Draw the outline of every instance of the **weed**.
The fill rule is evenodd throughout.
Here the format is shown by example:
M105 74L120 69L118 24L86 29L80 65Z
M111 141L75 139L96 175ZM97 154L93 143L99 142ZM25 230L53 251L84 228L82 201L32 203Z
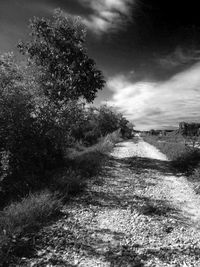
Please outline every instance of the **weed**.
M188 176L192 174L199 163L200 161L200 151L198 148L186 146L184 142L183 141L179 139L179 142L175 142L176 140L171 138L169 139L164 139L164 140L159 137L146 137L145 140L146 141L156 147L170 159L173 167L180 172L187 174Z
M8 206L1 212L0 217L0 257L5 260L13 246L17 246L16 242L17 238L26 233L34 229L37 229L40 225L49 220L52 216L57 215L60 211L62 204L60 200L54 195L50 191L46 190L39 193L34 194L30 194L27 198L22 199L22 201L13 203Z

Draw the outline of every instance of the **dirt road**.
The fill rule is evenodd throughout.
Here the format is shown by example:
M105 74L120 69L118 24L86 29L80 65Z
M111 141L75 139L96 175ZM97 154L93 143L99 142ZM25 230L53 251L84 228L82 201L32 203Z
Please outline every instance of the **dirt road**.
M200 217L200 199L194 192L191 186L184 177L177 176L172 173L167 158L155 148L141 140L135 141L122 142L116 146L105 169L97 179L90 181L86 192L72 200L65 208L66 216L54 224L43 229L36 238L37 255L31 259L25 259L23 266L66 266L93 267L154 266L158 267L167 266L200 266L200 231L199 227Z

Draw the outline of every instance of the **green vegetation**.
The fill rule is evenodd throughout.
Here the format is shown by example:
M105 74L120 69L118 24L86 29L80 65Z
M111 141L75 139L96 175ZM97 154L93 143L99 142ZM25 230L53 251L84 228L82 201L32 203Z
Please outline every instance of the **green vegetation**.
M0 256L4 259L0 262L5 262L12 251L12 247L17 244L17 240L31 230L35 229L46 222L60 210L63 202L69 199L70 195L79 193L83 189L86 180L98 174L102 167L108 153L121 138L131 132L129 123L122 114L105 105L95 108L87 105L94 100L97 90L101 90L105 82L101 71L97 69L94 60L88 57L85 45L85 30L80 21L71 17L67 17L58 9L52 19L34 18L30 25L30 37L28 42L21 42L18 46L20 51L24 56L23 63L17 62L15 55L11 53L0 55L0 188L0 201L1 205L0 222Z
M106 159L106 154L113 149L115 143L121 140L119 130L113 133L108 135L100 140L100 142L93 146L89 147L82 147L82 152L75 149L69 154L67 162L70 163L70 167L68 166L64 167L59 170L52 171L51 175L51 179L45 190L31 194L18 201L12 203L4 208L0 215L0 257L4 258L6 263L8 255L16 248L18 242L22 236L31 231L35 231L40 226L49 221L53 216L58 215L63 203L72 195L76 194L82 191L84 187L86 179L96 175L102 168Z
M6 261L4 258L9 251L10 254L17 243L19 235L20 236L28 231L38 229L38 227L48 221L52 216L57 215L61 208L61 201L48 190L39 193L31 194L27 197L23 199L19 202L15 202L8 206L1 212L0 219L0 258Z
M171 136L165 137L167 136L162 137L156 136L150 136L152 135L144 137L144 140L151 144L155 146L171 160L173 161L179 158L183 155L188 152L187 148L184 143L183 139L180 137L175 137Z
M174 168L174 170L186 175L190 181L195 182L195 187L199 189L198 190L199 192L200 178L200 150L199 148L194 146L194 141L192 137L186 137L186 139L181 135L170 135L162 137L154 136L146 136L144 140L158 148L158 149L167 156L170 161L171 159L171 163Z
M80 19L68 16L62 13L60 9L56 10L52 19L50 20L43 18L35 18L29 23L31 39L27 42L20 42L18 46L21 52L26 55L32 68L36 73L34 76L44 95L52 102L60 107L69 100L78 100L81 96L89 102L93 101L98 91L102 88L105 83L101 72L96 68L94 60L88 57L85 45L86 37L86 31Z
M99 142L102 137L119 129L126 131L128 122L121 114L104 105L99 108L89 107L85 104L93 101L98 90L102 89L104 82L101 72L97 69L93 60L88 57L85 46L85 31L79 20L64 15L58 9L51 20L35 18L31 22L30 26L31 32L29 42L20 42L19 47L25 58L23 64L17 63L13 54L0 55L0 121L1 127L0 131L1 179L0 183L1 189L0 199L4 202L12 196L20 197L26 195L29 191L41 189L51 182L51 172L66 166L69 148L74 148L77 143L85 147L92 146Z

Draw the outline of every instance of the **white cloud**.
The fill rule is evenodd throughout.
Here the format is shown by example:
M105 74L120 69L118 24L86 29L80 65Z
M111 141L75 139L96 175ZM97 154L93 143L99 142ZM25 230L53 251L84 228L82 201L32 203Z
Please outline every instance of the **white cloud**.
M142 82L132 83L125 75L121 75L114 77L109 80L107 85L109 90L113 92L112 100L108 103L115 106L126 115L128 119L133 121L138 128L148 129L153 128L164 128L168 126L177 126L179 122L184 120L195 121L200 121L200 63L197 63L190 68L174 76L167 81L163 82Z
M86 26L97 34L105 32L109 30L115 30L120 28L124 26L124 23L126 23L131 20L131 8L134 3L135 5L135 0L79 0L80 3L87 6L91 9L93 13L83 20Z
M186 49L187 48L183 49L181 46L177 46L175 50L171 53L165 56L158 59L158 61L162 67L166 68L170 68L180 66L184 64L186 64L190 62L196 62L200 60L200 50L193 47L194 48Z

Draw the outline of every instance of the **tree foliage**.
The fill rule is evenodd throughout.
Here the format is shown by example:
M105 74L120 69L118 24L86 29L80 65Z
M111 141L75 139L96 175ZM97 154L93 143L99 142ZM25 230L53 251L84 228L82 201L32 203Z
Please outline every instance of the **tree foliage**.
M98 90L103 89L104 81L101 71L96 68L94 60L89 57L86 50L85 45L86 31L81 23L80 19L66 16L59 10L57 10L54 15L52 21L44 18L35 18L31 21L30 26L31 31L30 36L30 41L20 43L19 48L22 53L28 56L30 62L38 67L40 83L45 94L47 96L56 103L60 101L76 100L81 97L85 99L89 102L93 101Z
M75 128L74 134L78 140L81 140L87 144L91 145L92 144L96 143L99 138L106 135L111 133L121 128L121 132L123 136L127 133L132 131L133 127L133 125L129 123L129 121L119 112L118 112L111 107L106 105L103 105L98 108L96 107L91 107L86 109L82 118L82 121L76 129Z
M37 92L38 86L37 82L31 82L24 68L17 65L13 54L7 54L0 57L0 142L0 162L2 166L0 166L0 188L4 188L6 195L13 194L13 190L21 192L26 192L31 188L40 186L40 184L48 182L48 171L61 166L64 162L64 156L65 148L74 142L73 132L78 126L82 120L83 114L83 105L75 100L71 100L59 107L47 97Z
M48 183L49 173L54 169L62 166L65 162L67 147L72 146L79 140L87 145L95 144L99 138L120 128L125 130L128 122L121 114L106 106L102 106L98 108L87 107L86 102L92 102L98 90L102 89L104 81L101 71L96 69L95 62L88 56L85 46L85 30L78 19L64 16L61 11L57 11L51 20L34 18L30 25L30 40L19 44L20 51L25 55L25 64L17 64L13 54L0 55L0 166L0 189L4 189L5 193L4 197L17 191L25 193L43 183Z
M7 167L3 166L1 168L1 180L3 176L4 188L12 182L13 188L20 187L24 191L24 186L28 188L32 187L38 179L45 179L47 171L58 167L64 161L64 152L66 147L75 141L74 133L84 120L84 115L83 106L79 99L84 99L89 102L93 100L97 91L102 88L104 81L101 72L95 68L95 62L90 59L84 46L85 38L85 31L80 22L76 19L70 17L66 17L60 12L56 12L52 20L44 19L34 18L30 24L31 30L29 42L19 44L20 51L24 54L28 64L24 66L16 63L14 55L10 54L1 55L0 60L0 143L0 164L4 166L7 161Z

